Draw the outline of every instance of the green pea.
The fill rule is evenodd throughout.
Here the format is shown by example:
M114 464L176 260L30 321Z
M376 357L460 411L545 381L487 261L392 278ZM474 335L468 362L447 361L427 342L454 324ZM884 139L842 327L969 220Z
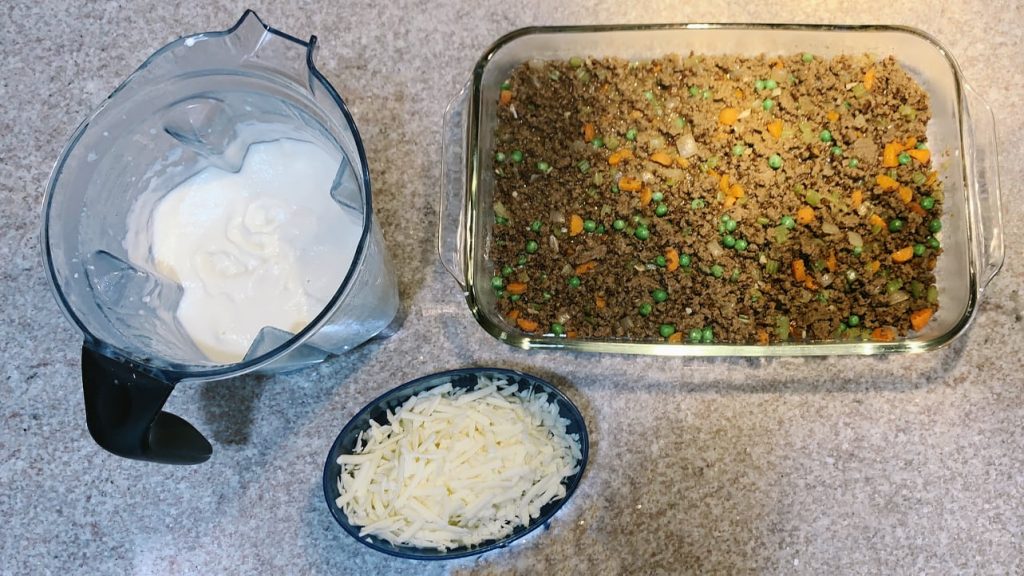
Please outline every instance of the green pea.
M699 92L700 94L700 89L696 86L690 86L689 90L689 94L694 97L698 96Z
M839 146L833 146L831 150L832 154L836 156L840 156L844 153L843 152L842 148Z
M737 239L734 247L737 251L741 251L741 252L746 250L748 246L748 241L744 239Z
M802 56L802 61L806 63L811 63L814 59L814 58L813 54L809 53L804 53Z
M507 265L502 268L501 275L505 277L507 277L511 275L514 271L512 267Z
M543 161L536 162L536 168L537 170L546 174L551 171L551 167L548 163Z
M922 244L918 243L913 246L913 252L914 256L918 256L918 257L923 255L925 251L925 246Z
M660 255L656 257L654 262L656 266L661 267L666 267L667 263L666 259L664 256Z
M648 90L643 93L645 99L649 101L651 101L654 99L654 95L652 91Z
M652 200L655 202L661 202L664 198L664 194L661 192L656 192L652 194Z
M536 220L531 223L530 227L533 232L538 232L541 230L542 226L542 222L540 220Z
M670 324L662 324L659 328L659 334L664 338L668 338L673 335L676 331L674 325Z
M668 295L666 291L662 289L657 289L651 292L651 296L654 301L658 303L664 302L668 299Z
M517 163L521 163L523 160L523 154L520 150L516 150L511 153L511 158L513 162Z
M760 79L755 81L755 88L757 91L761 91L765 89L766 85L765 81Z
M595 233L600 234L604 234L606 231L606 227L602 224L598 224Z
M898 161L900 165L908 165L911 161L911 156L905 152L901 152L898 156Z
M620 219L616 219L613 223L612 225L615 230L620 231L624 229L626 225L624 221Z
M929 248L936 249L940 248L940 242L936 237L932 237L927 240L927 244Z
M846 322L848 326L853 327L859 326L860 322L859 316L855 315L850 315Z
M848 166L852 168L857 168L859 164L859 160L855 158L849 159Z
M517 263L520 267L525 265L528 261L528 259L526 255L520 255L517 260Z
M702 336L702 330L698 328L694 328L689 331L688 337L691 343L700 343Z
M731 218L724 223L726 232L733 232L737 230L738 224L736 221Z
M736 244L736 240L732 235L727 235L722 238L722 243L725 247L729 248L733 248Z
M786 215L781 218L780 224L787 229L794 229L796 225L796 222L793 216Z
M762 102L762 106L763 110L768 111L769 111L773 108L775 103L772 99L768 98Z
M578 288L581 284L581 279L577 276L572 276L568 281L568 285L573 288Z
M929 231L933 233L933 234L938 233L942 228L942 224L940 219L934 219L929 222L928 227Z
M505 225L509 223L508 219L504 217L496 215L495 220L496 224L503 225Z
M832 139L832 133L826 129L821 131L819 135L819 139L823 142L830 142Z
M895 218L889 221L888 226L889 231L894 232L901 232L904 228L904 223L900 218Z
M629 129L628 129L625 136L627 140L634 141L636 140L637 135L637 131L635 128L631 128Z
M581 160L577 165L577 166L580 171L580 172L585 174L589 171L590 167L590 163L586 160Z
M593 232L596 230L597 226L596 222L592 220L588 219L584 221L583 227L586 232Z
M679 257L679 263L681 267L688 268L691 264L691 257L687 254L681 254Z
M701 332L701 343L712 343L714 340L714 336L713 331L711 327L705 327Z
M556 336L561 336L565 334L565 329L563 325L559 323L552 323L550 327L551 333Z
M505 80L505 81L501 83L500 88L502 90L507 90L511 88L511 83L509 80Z
M732 219L731 218L728 214L723 214L720 218L720 222L725 223Z
M668 209L667 205L663 204L659 204L655 209L655 214L660 217L664 216L668 213Z
M701 209L705 207L705 201L702 199L698 198L691 201L691 208L694 209Z
M500 276L493 276L491 282L491 287L497 290L503 288L504 284L504 279Z
M495 161L499 163L504 163L506 160L506 155L502 152L497 152L495 155Z
M746 150L746 146L742 144L735 144L732 149L732 154L735 156L742 156Z
M859 256L861 255L863 250L862 246L855 246L852 251L853 255L855 256Z
M772 154L768 160L768 164L772 169L777 170L782 167L783 163L781 156L777 154Z
M927 149L928 147L927 143L923 141L917 143L916 148L917 149L924 150L922 149Z
M513 294L509 296L509 300L512 302L516 302L520 300L521 299L521 295L517 294Z
M686 119L680 116L676 117L673 121L674 125L678 128L683 128L686 124Z
M644 226L639 226L634 230L634 235L637 239L642 240L646 240L649 238L650 234L649 230Z
M539 245L535 240L531 240L526 243L525 249L527 253L532 254L536 253L539 249Z
M777 81L773 79L769 79L765 81L765 88L769 90L773 90L777 88L778 86Z
M591 142L592 147L596 149L599 149L604 147L604 142L603 138L599 137L595 137Z
M702 91L702 98L706 100L711 98L712 94L710 90L706 89Z
M720 265L716 264L710 267L710 271L712 275L716 278L721 278L724 274L724 268Z

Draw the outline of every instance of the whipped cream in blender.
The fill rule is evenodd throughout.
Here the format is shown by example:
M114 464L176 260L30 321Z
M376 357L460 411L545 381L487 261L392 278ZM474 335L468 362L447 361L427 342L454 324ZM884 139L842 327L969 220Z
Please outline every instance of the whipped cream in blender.
M168 191L147 214L135 214L147 223L134 229L149 232L129 234L125 241L129 254L144 254L157 273L180 284L184 290L175 316L197 347L213 361L229 363L241 360L263 327L272 326L295 334L315 318L341 284L351 264L361 234L362 216L335 203L329 191L342 160L340 153L305 141L284 138L250 145L240 169L233 173L211 165Z

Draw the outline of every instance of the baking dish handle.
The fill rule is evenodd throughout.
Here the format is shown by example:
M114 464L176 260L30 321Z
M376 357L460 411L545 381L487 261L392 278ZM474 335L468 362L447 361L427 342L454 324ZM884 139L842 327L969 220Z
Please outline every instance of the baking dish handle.
M466 204L465 127L469 88L468 82L449 103L444 114L442 133L441 183L439 207L438 242L438 253L443 266L455 279L464 293L466 292L465 259L466 221Z
M968 111L971 121L968 126L969 136L972 146L968 146L972 182L976 200L974 220L976 224L978 251L980 265L979 294L982 294L1001 268L1004 260L1003 223L998 158L997 129L993 111L974 89L965 84Z

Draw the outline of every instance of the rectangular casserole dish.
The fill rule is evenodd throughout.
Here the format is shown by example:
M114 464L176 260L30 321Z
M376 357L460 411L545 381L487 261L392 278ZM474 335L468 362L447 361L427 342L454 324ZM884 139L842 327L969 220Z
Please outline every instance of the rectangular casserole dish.
M472 313L486 331L508 344L523 348L559 348L580 351L692 356L754 356L871 354L932 350L953 340L971 324L985 288L1003 265L1003 248L995 123L990 109L965 82L954 58L930 36L913 28L886 26L681 24L659 25L548 27L520 29L501 38L482 55L473 71L472 79L451 103L445 113L439 246L442 262L462 288ZM490 280L496 271L488 258L493 224L494 141L500 85L515 67L532 59L564 60L574 56L637 59L688 53L709 54L774 55L809 52L823 56L870 53L880 57L893 55L930 96L933 118L928 127L928 139L944 189L945 207L942 237L944 251L935 270L941 308L924 330L894 342L818 342L763 345L659 343L614 339L571 339L525 333L500 315Z

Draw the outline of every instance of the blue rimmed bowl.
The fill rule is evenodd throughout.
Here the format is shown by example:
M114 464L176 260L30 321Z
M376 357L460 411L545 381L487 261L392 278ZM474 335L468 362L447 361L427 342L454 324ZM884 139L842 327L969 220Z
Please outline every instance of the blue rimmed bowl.
M551 384L535 376L517 371L497 368L469 368L437 373L422 377L395 388L377 398L362 409L346 424L332 446L326 460L323 476L324 494L332 516L345 531L359 542L377 551L402 558L425 560L444 560L468 557L506 546L545 525L573 495L582 477L588 460L589 440L584 420L578 409L564 394ZM519 526L508 536L469 547L461 547L444 550L396 545L377 537L360 535L360 527L350 523L345 513L335 503L340 494L337 483L342 467L336 462L339 455L352 453L359 433L369 428L370 420L385 424L387 411L394 411L412 396L450 382L453 388L473 388L481 376L494 380L501 379L521 389L548 393L549 400L557 405L560 416L568 421L566 433L579 435L581 454L578 472L562 480L566 490L565 496L542 507L540 515L525 526Z

